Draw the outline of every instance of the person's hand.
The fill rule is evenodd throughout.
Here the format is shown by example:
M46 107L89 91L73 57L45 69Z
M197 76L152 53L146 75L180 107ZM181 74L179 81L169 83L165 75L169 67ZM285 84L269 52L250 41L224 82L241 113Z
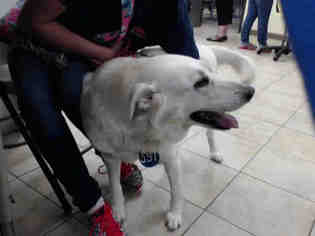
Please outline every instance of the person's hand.
M119 56L119 52L121 49L123 45L123 42L120 40L114 44L111 48L100 46L100 50L98 51L98 55L94 58L90 58L91 62L97 66L99 66L103 64L104 62Z
M119 41L115 43L111 49L113 50L114 54L113 58L118 56L120 51L122 48L124 44L123 40L119 40Z

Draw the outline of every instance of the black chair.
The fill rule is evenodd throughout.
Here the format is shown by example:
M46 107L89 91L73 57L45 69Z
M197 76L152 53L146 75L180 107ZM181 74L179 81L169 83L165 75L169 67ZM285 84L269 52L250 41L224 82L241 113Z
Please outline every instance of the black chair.
M278 46L269 46L258 50L257 53L257 54L261 54L264 50L274 50L275 56L274 54L273 60L276 61L284 54L287 55L292 51L290 45L287 28L285 28L284 37L280 45ZM276 12L280 13L280 3L281 2L277 1L276 6Z
M9 95L11 94L15 94L15 90L13 82L6 82L0 81L0 96L11 117L14 121L25 141L25 142L8 145L3 148L12 148L27 144L47 179L59 200L61 204L65 214L68 215L72 213L72 207L66 198L63 190L59 183L57 178L45 160L39 148L33 139L31 134L27 128L25 123L19 111L15 107L13 102ZM91 145L81 150L81 154L83 155L87 152L92 149Z
M274 54L275 52L273 59L274 61L278 61L278 60L283 54L287 55L292 52L289 41L288 36L287 29L284 36L284 38L279 46L269 46L265 48L257 50L257 54L261 54L264 50L274 50Z
M211 18L215 18L215 8L216 8L215 4L215 0L203 0L202 3L202 12L204 8L205 10L205 8L208 9Z

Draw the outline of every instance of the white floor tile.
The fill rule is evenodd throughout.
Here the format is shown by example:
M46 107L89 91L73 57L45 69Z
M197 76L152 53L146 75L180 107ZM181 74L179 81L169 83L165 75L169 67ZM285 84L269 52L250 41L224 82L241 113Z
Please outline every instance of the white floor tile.
M262 236L266 235L271 236L277 236L281 235L290 236L308 236L313 221L315 217L315 204L278 189L254 179L243 175L236 179L216 201L209 210L211 212L226 219L230 222L258 236Z
M184 189L184 195L186 199L203 208L207 207L208 204L215 199L216 196L220 193L236 174L237 172L221 165L215 164L211 161L200 157L190 152L179 149L178 156L179 154L182 162L183 177ZM150 180L166 189L170 190L168 178L164 170L164 168L162 165L154 168L147 168L144 172L144 177Z
M213 215L206 212L197 221L192 227L185 235L186 236L197 236L195 235L205 236L209 235L214 236L250 236L252 235L223 220Z

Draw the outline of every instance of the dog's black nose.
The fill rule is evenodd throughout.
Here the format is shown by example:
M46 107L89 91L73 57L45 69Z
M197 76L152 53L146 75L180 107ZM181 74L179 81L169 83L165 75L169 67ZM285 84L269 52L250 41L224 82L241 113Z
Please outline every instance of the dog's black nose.
M244 97L247 101L251 100L251 99L253 96L255 92L255 89L252 87L248 87L247 92L244 93Z

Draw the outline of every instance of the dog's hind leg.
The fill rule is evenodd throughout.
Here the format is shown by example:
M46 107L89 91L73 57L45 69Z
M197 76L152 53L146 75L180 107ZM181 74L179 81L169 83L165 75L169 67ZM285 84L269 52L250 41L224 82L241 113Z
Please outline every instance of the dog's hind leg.
M214 138L214 131L211 129L207 129L207 133L206 131L209 147L210 155L210 159L215 162L218 163L222 163L223 159L221 154L218 152L216 144Z
M165 170L168 176L170 184L171 194L171 198L170 209L166 216L166 227L171 231L175 231L181 226L182 222L182 211L184 200L183 193L182 172L180 160L176 153L171 153L166 153L161 155L174 155L172 156L167 156L163 162L165 167Z
M124 198L121 185L120 182L120 170L121 162L120 160L106 154L102 153L102 159L108 170L109 180L112 193L112 202L111 202L113 213L114 218L120 223L124 230L125 228L126 230L126 216L124 204Z

